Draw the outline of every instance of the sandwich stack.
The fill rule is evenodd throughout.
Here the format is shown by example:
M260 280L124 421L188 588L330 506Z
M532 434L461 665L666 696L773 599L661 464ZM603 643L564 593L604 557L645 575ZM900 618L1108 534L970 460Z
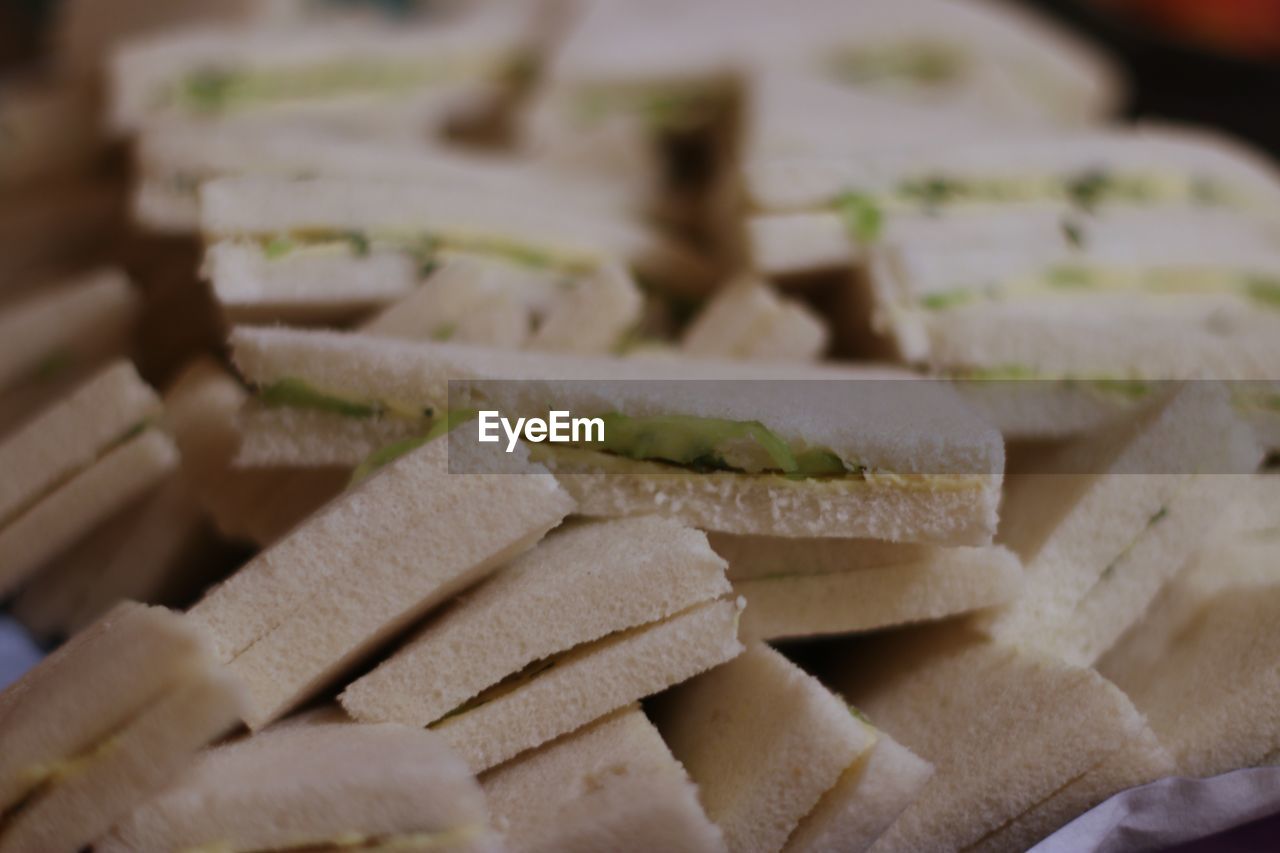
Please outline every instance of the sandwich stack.
M41 74L0 84L0 604L50 653L0 694L0 851L671 851L777 853L1026 850L1117 792L1174 774L1205 776L1276 762L1279 479L1266 469L1280 443L1280 174L1265 156L1207 129L1113 121L1124 90L1109 60L1041 18L1003 0L751 0L344 4L307 0L96 4L66 0Z

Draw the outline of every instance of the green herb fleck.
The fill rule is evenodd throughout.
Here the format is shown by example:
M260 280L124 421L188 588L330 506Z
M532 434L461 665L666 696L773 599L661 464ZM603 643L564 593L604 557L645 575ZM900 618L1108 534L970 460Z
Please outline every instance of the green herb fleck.
M921 307L931 310L943 310L962 306L973 302L976 298L972 291L962 290L952 290L954 291L938 292L924 295L920 300Z
M1085 171L1067 181L1065 187L1066 194L1073 203L1085 210L1092 210L1100 203L1112 187L1112 178L1103 170L1094 169Z
M297 246L293 241L286 237L273 237L266 245L264 249L265 256L269 260L275 260L280 258L294 250Z
M1070 220L1063 220L1061 227L1064 235L1070 245L1076 248L1083 248L1085 243L1085 235L1081 226L1077 223Z
M1246 286L1248 295L1254 300L1269 307L1280 308L1280 280L1263 278L1253 278L1248 280Z
M353 402L318 391L301 380L286 378L273 383L262 389L260 396L261 402L270 407L289 407L328 412L349 417L362 418L374 417L380 415L382 410L379 405Z
M443 342L448 340L455 336L458 331L458 324L453 322L445 322L433 329L429 336L431 340Z
M854 192L845 192L836 199L836 206L844 222L846 228L860 243L868 244L876 241L882 232L884 216L882 210L873 198L865 194Z
M1061 289L1074 289L1089 288L1093 283L1093 277L1088 269L1076 266L1056 266L1046 272L1045 279L1050 286Z
M73 366L75 362L74 354L67 350L58 350L45 356L36 366L33 372L36 381L50 381L63 374Z

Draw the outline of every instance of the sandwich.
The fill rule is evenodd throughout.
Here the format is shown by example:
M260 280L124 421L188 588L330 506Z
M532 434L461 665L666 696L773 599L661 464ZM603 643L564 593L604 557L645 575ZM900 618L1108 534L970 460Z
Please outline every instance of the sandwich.
M91 103L85 92L73 86L52 84L41 81L6 78L0 85L0 127L5 128L4 145L0 152L0 186L7 192L15 188L75 177L87 171L101 150Z
M1235 213L1267 223L1273 234L1280 217L1280 187L1274 167L1257 153L1205 131L1151 125L1133 130L1094 130L968 143L930 151L911 147L868 154L767 157L749 163L743 172L752 215L747 225L755 269L772 277L836 270L862 269L877 244L916 240L920 229L954 224L960 229L982 212L1066 216L1087 220L1091 214L1119 211L1197 211Z
M162 403L127 361L106 367L59 402L34 417L0 443L0 469L6 473L0 485L0 598L5 598L31 576L98 526L160 484L178 466L178 453L171 439L157 425Z
M1209 600L1228 589L1240 587L1262 588L1280 580L1280 564L1276 563L1275 531L1280 510L1280 479L1270 474L1233 478L1231 496L1211 531L1204 536L1196 551L1160 593L1141 617L1099 661L1098 670L1130 692L1151 679L1181 634L1187 630Z
M433 729L477 772L481 772L734 657L743 649L736 636L740 603L730 598L723 562L710 549L703 534L668 520L649 517L577 524L554 533L471 592L464 594L372 671L350 684L339 697L345 711L361 722L395 722Z
M1163 648L1162 656L1142 671L1112 666L1120 686L1128 691L1137 707L1147 713L1154 731L1171 752L1179 775L1209 777L1242 767L1267 764L1280 745L1274 726L1279 691L1274 664L1278 652L1273 632L1267 630L1280 612L1280 586L1274 567L1280 552L1273 535L1268 545L1270 580L1234 583L1202 599L1182 627ZM1213 555L1227 571L1237 570L1238 555L1220 553Z
M746 600L741 630L744 637L766 640L847 634L933 620L1009 603L1021 592L1022 572L1018 558L1003 547L949 547L893 543L864 539L814 538L791 539L714 533L709 536L712 548L728 562L727 574L735 592Z
M691 356L735 359L805 361L817 360L827 346L829 334L822 319L803 303L780 295L765 282L744 278L726 285L713 296L683 333L680 350Z
M625 359L504 351L447 343L393 341L344 333L241 328L231 336L235 359L244 378L259 390L259 405L246 415L243 464L358 465L366 458L448 423L444 412L497 411L511 423L559 410L602 423L575 443L528 443L578 501L578 513L598 518L657 513L712 531L795 537L862 537L941 544L988 544L994 531L1004 452L998 434L968 411L947 388L889 369L658 359ZM481 444L478 418L448 434L455 451Z
M811 851L833 849L866 849L914 798L931 774L927 764L893 743L876 756L879 733L842 700L768 646L754 644L739 658L679 687L659 699L654 711L656 724L673 752L696 784L706 813L722 830L729 851Z
M1003 220L991 221L987 232L967 245L918 243L889 246L870 271L877 323L902 359L948 374L974 378L1167 379L1210 377L1222 379L1273 379L1268 370L1280 355L1273 341L1280 326L1280 256L1273 234L1234 214L1150 214L1119 216L1081 227L1078 246L1061 229L1001 246Z
M217 538L180 475L174 475L144 498L130 506L99 527L25 585L13 603L12 611L30 633L44 642L73 635L101 617L122 600L185 608L230 567L233 553Z
M473 454L470 470L486 473L450 474L449 461L462 466L457 448L447 462L447 441L436 440L388 464L311 517L211 591L188 612L190 617L210 631L216 655L246 687L249 701L244 721L255 731L286 715L432 609L532 546L573 509L573 502L544 469L519 456ZM467 529L476 535L459 537Z
M698 801L697 791L654 727L638 708L632 705L483 774L479 779L498 829L510 853L592 853L599 850L641 853L655 849L675 853L723 853L724 841L719 829L707 818Z
M1037 652L989 640L961 621L879 635L847 646L830 668L830 684L896 739L937 769L931 781L872 848L879 853L928 849L1024 850L1028 844L1022 829L1006 830L1021 819L1038 831L1031 841L1058 827L1045 822L1065 821L1121 789L1167 775L1172 766L1167 754L1152 745L1146 721L1122 692L1091 669L1075 666ZM997 842L1002 830L1008 832L1008 843Z
M293 849L324 850L441 850L457 853L484 853L501 850L489 828L484 795L464 764L432 733L394 725L361 725L332 721L286 722L269 730L206 750L170 785L137 807L94 846L104 853L165 853L176 850L259 851Z
M6 747L0 754L0 851L77 850L86 847L139 804L175 778L201 748L230 730L237 722L243 697L237 685L211 657L206 639L180 614L126 601L60 648L0 694L0 736Z
M121 273L105 269L30 293L0 309L0 434L48 405L108 360L128 355L142 302Z
M420 181L540 199L554 194L558 200L587 208L614 211L625 209L628 200L609 184L527 159L428 144L417 138L382 137L338 127L316 129L284 121L226 121L211 125L193 121L167 121L147 127L137 140L134 153L139 180L133 199L134 218L149 230L165 233L199 232L199 185L219 177L253 175L284 177L340 177Z
M511 262L569 279L589 275L614 258L656 286L692 294L706 290L713 275L705 260L688 247L665 236L634 215L566 205L548 209L542 201L488 190L405 180L357 178L321 178L301 180L262 177L223 178L204 185L201 196L202 229L210 244L209 274L217 292L224 277L241 278L236 287L243 289L247 279L264 290L307 292L316 274L332 275L337 285L346 277L377 299L381 290L403 295L434 267L442 252L469 252Z
M279 116L334 123L351 128L389 122L406 129L445 122L461 103L506 89L525 65L528 48L521 15L502 9L464 15L446 23L403 26L388 22L310 23L288 29L207 24L172 30L131 41L113 55L109 65L109 124L116 134L134 133L150 122L174 118L208 120L230 117Z
M165 393L165 418L182 456L182 476L196 502L223 538L267 547L344 490L350 482L350 470L323 468L296 469L264 467L245 469L234 464L242 442L239 418L251 395L223 367L210 359L199 359L184 368Z
M1243 474L1253 473L1264 457L1251 430L1235 416L1226 388L1206 381L1172 389L1131 421L1101 436L1091 436L1042 455L1009 480L1001 523L1001 541L1020 557L1026 570L1023 594L1006 605L981 614L977 620L985 632L1005 642L1033 648L1085 667L1097 661L1144 612L1210 531Z
M617 350L640 323L644 300L633 278L618 263L607 263L586 277L568 279L483 256L460 254L444 258L440 266L418 287L359 327L367 334L412 340L452 341L505 348L587 353L605 353Z

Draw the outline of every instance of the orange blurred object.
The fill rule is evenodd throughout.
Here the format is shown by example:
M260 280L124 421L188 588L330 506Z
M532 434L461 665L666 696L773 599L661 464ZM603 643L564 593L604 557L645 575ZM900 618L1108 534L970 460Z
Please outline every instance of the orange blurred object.
M1231 52L1256 56L1280 56L1280 0L1096 0L1100 4L1119 9L1179 37Z

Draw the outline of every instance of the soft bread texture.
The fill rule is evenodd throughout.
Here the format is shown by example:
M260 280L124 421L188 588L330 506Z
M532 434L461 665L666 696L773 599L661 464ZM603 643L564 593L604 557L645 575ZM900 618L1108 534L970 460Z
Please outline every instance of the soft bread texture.
M154 391L141 380L131 364L121 361L101 371L62 401L39 415L0 444L0 468L7 474L0 483L0 525L8 523L68 479L90 466L107 450L140 424L159 412L161 404Z
M465 594L378 667L347 687L340 700L355 719L370 722L394 721L422 727L436 721L483 691L540 660L620 631L667 618L696 605L729 593L723 563L708 546L704 534L669 521L653 517L579 524L553 533L473 591Z
M454 241L454 248L498 242L534 247L570 258L578 265L592 268L615 257L644 274L686 289L701 290L709 285L709 272L704 261L685 246L664 237L637 218L560 206L549 210L544 204L497 193L410 181L328 178L297 180L262 177L226 177L209 182L201 190L201 220L204 233L221 238L250 237L320 230L337 232L368 229L435 236Z
M104 270L66 283L12 305L0 314L0 393L7 393L15 386L42 373L50 373L64 366L70 371L82 373L85 366L125 352L129 336L140 309L140 301L121 272ZM59 378L55 375L46 380L51 382Z
M1008 824L967 849L973 853L1022 853L1076 817L1083 814L1118 792L1171 775L1176 770L1169 754L1149 728L1144 727L1133 739L1090 770Z
M399 726L334 723L281 726L204 752L170 787L135 810L95 847L107 853L135 853L214 848L234 853L299 847L339 845L345 842L393 844L406 836L419 836L434 849L481 852L499 849L489 829L484 797L465 765L432 733Z
M871 848L875 852L966 848L1033 807L1137 738L1146 722L1121 691L1090 669L1073 666L1043 655L990 641L962 622L898 632L854 646L831 681L843 695L877 721L891 736L936 767L936 774L918 798Z
M859 721L841 700L769 647L754 643L742 656L664 695L655 710L655 720L669 746L693 778L708 816L723 830L729 851L780 851L803 818L815 809L821 799L874 744L874 730Z
M238 469L233 464L243 448L238 418L249 397L245 389L220 366L210 360L198 360L185 369L165 394L165 419L182 454L182 475L221 534L230 539L247 541L267 547L347 487L351 475L347 469L290 470L283 468Z
M247 684L252 708L245 721L256 729L280 717L374 648L443 601L534 544L573 509L571 501L548 474L518 458L499 459L498 473L459 475L448 473L447 442L435 441L393 463L314 516L215 589L191 610L192 617L207 625L216 642L217 654ZM479 520L485 518L485 536L479 541L454 535Z
M480 780L491 809L495 826L502 832L506 848L513 853L594 853L601 850L632 853L660 850L675 853L722 853L726 847L719 829L707 818L697 800L697 791L652 724L633 705L484 774Z
M239 717L244 699L238 686L210 657L205 638L177 613L126 602L62 647L0 695L0 726L7 746L0 758L0 810L8 811L0 838L0 851L79 849L92 841L136 805L168 783L200 748L230 728Z
M741 602L721 600L695 606L667 619L619 633L579 647L551 661L551 666L526 680L496 687L493 696L475 707L447 717L433 727L478 773L528 750L574 730L610 712L689 679L738 655L743 648L736 635Z
M1025 593L1011 604L981 617L985 631L1008 642L1027 644L1082 665L1092 664L1139 618L1212 527L1237 475L1253 471L1263 456L1250 430L1235 417L1226 390L1215 383L1191 383L1172 392L1134 419L1104 436L1082 439L1041 462L1043 470L1068 473L1030 473L1010 478L1000 538L1021 558L1026 569Z
M1216 179L1270 212L1280 211L1280 188L1275 169L1262 155L1233 140L1206 130L1147 124L1138 128L1095 128L1065 133L1046 133L1039 141L1026 138L947 147L931 152L927 159L911 149L886 151L877 156L856 155L773 159L754 163L745 176L748 194L757 208L764 210L799 210L821 208L845 192L860 192L873 195L898 188L904 181L940 175L950 178L983 178L1041 176L1069 179L1100 167L1112 173L1137 172L1147 174L1155 163L1165 173Z
M415 101L434 88L456 89L460 84L486 80L501 74L516 57L521 43L522 22L519 15L491 14L470 16L457 25L429 27L312 25L281 32L276 28L250 28L212 25L192 26L136 40L112 55L107 71L110 84L108 118L112 130L118 134L136 131L149 120L185 115L184 108L163 96L191 75L211 65L248 71L303 70L342 61L422 62L422 56L450 72L444 84L428 82L396 97L355 99L359 102L373 101L383 112L410 109ZM276 103L254 111L280 114L325 108L324 100L336 100L333 111L351 110L350 99L323 99L309 103L295 99L288 103Z
M846 770L834 787L824 794L814 809L799 824L788 840L782 853L839 853L867 850L915 799L933 775L933 767L883 732L875 731L875 744Z
M121 600L171 605L187 604L216 578L226 554L219 548L202 512L179 477L171 477L138 504L116 515L26 585L13 604L13 612L35 637L49 638L69 636L95 621Z
M1131 680L1118 683L1130 691L1136 705L1148 714L1153 729L1172 754L1179 774L1209 777L1239 767L1263 763L1280 745L1273 724L1280 703L1280 684L1275 667L1278 651L1275 633L1262 626L1271 626L1280 610L1280 580L1269 584L1229 587L1209 598L1164 649L1161 658ZM1273 562L1280 550L1272 546Z
M170 782L201 748L234 727L243 705L237 681L225 670L211 668L183 679L103 745L102 753L89 756L85 764L62 778L9 818L0 840L0 851L19 853L32 850L78 849L108 830L130 808Z
M207 248L203 269L224 316L231 323L253 322L258 323L282 322L303 323L342 322L411 294L418 283L417 263L408 255L391 252L376 252L361 257L336 248L294 250L281 258L273 258L257 243L221 241Z
M729 561L729 576L735 592L748 600L741 629L744 637L768 639L850 633L942 618L1012 601L1021 590L1022 572L1018 558L1005 548L946 548L878 542L873 540L793 539L712 534L712 547Z
M616 210L625 208L631 202L607 182L513 158L448 149L426 144L420 139L383 138L381 134L310 133L295 126L276 123L220 122L214 126L199 121L171 121L147 127L137 140L136 158L143 178L134 199L135 216L148 227L172 231L196 232L199 228L198 193L179 186L177 178L207 178L230 174L290 175L302 172L338 176L399 179L408 176L418 180L518 194L541 199L554 192L559 203L569 197L577 205Z
M109 451L94 464L67 481L0 531L0 599L22 582L122 509L134 503L176 471L179 464L178 452L170 438L157 430L151 429Z
M828 344L829 334L821 318L802 303L785 298L773 291L767 283L745 277L723 288L712 298L685 332L681 344L682 350L692 356L768 360L787 360L808 361L817 359Z
M634 278L624 265L615 260L603 264L589 275L566 288L542 318L529 343L531 349L580 354L615 352L626 334L641 322L645 300Z
M1280 478L1268 474L1248 478L1232 477L1235 497L1211 535L1207 537L1199 551L1161 592L1144 615L1098 663L1100 672L1133 693L1158 675L1160 661L1168 656L1178 637L1210 599L1227 589L1242 587L1265 587L1280 581L1280 545L1277 541L1277 520L1280 516Z
M356 418L308 409L263 406L249 401L235 419L242 431L234 460L241 473L252 473L264 468L295 468L299 469L354 468L376 451L399 440L421 435L425 430L423 423L401 418Z
M545 412L549 398L578 415L616 411L633 415L676 414L762 422L784 439L802 447L826 447L877 469L900 474L955 474L955 478L881 479L853 477L807 482L772 476L751 477L722 473L692 476L666 466L556 448L554 464L589 515L626 515L658 511L709 529L793 536L870 536L909 541L922 539L951 544L987 544L995 521L996 489L1003 466L1003 447L996 432L972 415L949 390L936 384L858 381L907 377L902 372L880 369L845 369L776 364L746 366L729 362L576 358L538 353L514 354L456 344L407 343L354 335L245 328L232 335L237 363L249 381L261 386L287 378L301 379L320 391L350 400L392 402L401 409L443 408L450 404L446 380L499 379L527 381L484 385L484 394L508 394L512 399L484 400L506 412ZM800 379L845 380L841 394L815 392L816 383L780 381ZM675 379L737 380L772 379L776 382L679 382Z

